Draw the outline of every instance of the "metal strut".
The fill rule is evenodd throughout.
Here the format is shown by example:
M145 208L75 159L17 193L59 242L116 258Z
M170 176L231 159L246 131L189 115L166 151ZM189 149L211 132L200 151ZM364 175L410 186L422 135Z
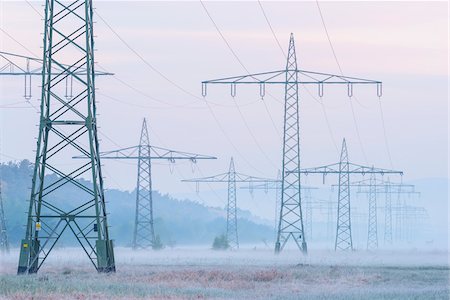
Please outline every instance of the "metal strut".
M324 93L324 85L342 85L347 86L347 92L350 98L353 94L353 85L377 85L377 95L381 96L382 81L371 80L340 75L309 71L298 69L295 48L294 37L291 33L289 44L286 66L284 70L257 73L211 80L202 81L202 95L206 97L208 84L226 84L231 86L232 96L236 95L236 85L256 84L260 86L260 97L264 94L266 85L281 85L285 86L284 117L284 129L282 153L282 178L281 191L280 214L278 226L277 240L275 244L275 253L280 252L289 240L293 241L302 252L307 253L307 244L304 233L301 200L302 202L300 177L300 173L287 172L300 169L300 133L299 110L299 85L317 85L319 96L322 97Z

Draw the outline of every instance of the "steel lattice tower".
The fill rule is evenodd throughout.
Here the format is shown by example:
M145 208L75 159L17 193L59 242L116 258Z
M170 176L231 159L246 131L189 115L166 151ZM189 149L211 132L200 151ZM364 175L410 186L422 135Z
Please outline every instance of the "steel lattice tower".
M4 210L2 192L2 183L0 179L0 251L3 253L9 253L10 248L9 245L8 234L7 236L6 220Z
M322 174L325 182L325 176L328 174L336 174L339 176L338 191L338 204L337 221L335 245L335 250L353 250L352 236L350 200L350 186L354 186L350 182L350 174L358 174L362 175L371 174L398 174L403 175L402 171L391 170L365 166L356 164L349 162L347 146L344 137L342 144L340 159L338 163L323 166L290 171L289 173L293 172L303 174Z
M236 85L241 84L245 85L252 84L259 84L260 96L264 98L266 84L283 85L285 90L284 99L284 114L282 156L282 178L280 218L279 218L277 238L275 245L275 252L279 253L290 239L294 241L300 250L305 253L307 252L307 245L304 233L302 213L300 173L289 171L300 170L300 136L299 113L299 84L306 85L317 85L319 96L323 97L324 85L330 84L347 86L348 96L353 96L353 84L376 84L378 97L382 94L382 83L378 81L325 73L301 70L297 69L297 64L294 37L291 33L290 38L286 65L284 70L258 73L212 80L202 81L202 95L206 97L208 84L229 84L231 88L231 96L236 96Z
M68 231L72 232L94 266L100 272L108 272L115 271L113 244L109 237L97 133L95 90L93 18L92 0L63 2L52 0L47 0L45 7L44 43L43 52L42 85L39 132L25 237L21 243L18 273L36 273L42 265L64 232ZM77 190L77 196L63 203L54 201L53 195L66 192L68 185ZM67 160L72 156L79 153L88 157L90 161L67 165ZM72 96L66 98L65 87L66 79L73 77ZM51 180L45 177L51 172L58 178ZM88 177L91 181L79 182L82 176ZM60 71L54 71L53 65L60 67ZM82 73L76 71L84 69Z
M377 195L376 188L377 190L376 181L376 177L374 173L370 174L368 200L369 206L369 210L368 215L369 213L368 224L368 231L367 250L373 250L378 248L378 235L377 226L378 228L377 219Z
M152 186L151 171L151 160L150 156L151 152L149 137L146 120L145 118L143 121L141 132L138 156L138 173L137 180L136 201L135 224L133 234L133 241L132 245L133 249L152 247L155 240L153 212Z
M235 169L234 162L233 158L231 158L228 175L228 190L227 213L227 221L226 236L230 247L234 249L238 249L239 247L238 235L237 224L237 217L236 194L236 174Z
M287 174L286 171L300 168L299 110L298 97L298 83L297 63L294 38L291 33L289 44L286 68L285 100L284 121L283 150L282 161L281 202L281 206L277 238L275 246L275 252L280 252L290 237L294 240L298 247L305 253L307 252L307 245L304 233L301 202L301 191L300 174L296 173Z
M348 153L345 138L343 140L340 157L339 168L339 180L338 201L337 222L335 242L335 250L353 250L353 244L351 230L351 218L350 195L350 183L349 164Z
M249 183L251 191L253 188L252 183L265 183L266 185L269 183L276 183L276 180L256 177L251 176L236 172L233 158L231 158L228 172L207 177L181 180L184 182L195 182L198 184L201 182L227 183L228 188L227 207L226 205L227 213L226 235L230 250L237 249L239 248L238 232L237 217L237 207L236 184L239 183Z
M375 249L378 245L378 240L374 238L375 232L377 229L376 223L377 223L376 211L374 212L375 207L377 207L376 203L376 198L378 194L385 194L385 208L384 206L385 217L384 238L385 244L392 244L392 207L391 198L393 193L402 194L420 194L414 190L416 189L414 185L399 183L392 183L388 177L388 181L379 180L371 177L369 180L364 180L351 183L350 186L358 188L358 193L363 193L367 194L369 201L369 219L368 242L367 240L368 249Z
M281 174L282 173L278 172L277 179L276 181L268 182L263 184L253 185L246 187L241 187L241 189L249 189L251 194L255 190L264 190L266 194L270 190L275 190L275 238L277 238L278 228L278 221L280 214L279 209L281 208L280 204L281 198ZM312 221L312 203L311 190L314 190L318 188L302 185L301 188L305 195L303 204L305 205L305 210L309 211L311 223ZM305 214L305 226L307 221ZM313 230L304 229L306 231ZM306 225L305 228L309 228Z
M312 219L313 221L312 214L312 204L311 191L308 189L306 189L304 195L304 202L303 200L305 215L305 233L309 240L313 239L312 238Z
M393 241L392 232L392 206L391 189L390 182L389 178L388 178L386 187L385 188L386 193L385 194L385 210L384 239L384 243L387 244L391 245Z
M401 200L401 196L399 193L397 196L396 203L395 222L395 237L396 241L399 241L403 239L402 230L403 213Z
M146 119L144 118L141 129L139 145L113 150L102 152L100 154L101 159L124 160L138 160L136 195L135 222L133 232L132 249L145 249L153 247L156 237L154 227L154 219L152 189L152 160L165 160L172 164L179 160L188 160L195 164L197 160L216 159L216 157L174 150L150 145L150 141ZM86 156L76 156L73 158L82 159L86 159Z

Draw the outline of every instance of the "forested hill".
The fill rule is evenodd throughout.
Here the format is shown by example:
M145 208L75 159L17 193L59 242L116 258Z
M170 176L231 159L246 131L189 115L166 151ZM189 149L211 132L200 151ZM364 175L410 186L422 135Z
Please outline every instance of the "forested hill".
M204 245L211 246L213 239L218 235L224 233L226 226L226 211L222 208L208 207L192 201L175 199L167 195L162 195L156 191L153 192L155 222L155 230L160 236L163 243L171 245ZM25 160L18 163L7 163L1 165L2 193L9 237L13 247L19 245L19 240L23 238L26 219L33 167L29 161ZM110 227L110 235L115 240L116 245L127 246L131 244L134 223L135 203L135 191L129 192L111 189L106 191L108 219ZM255 223L247 218L252 215L247 211L239 211L239 237L241 243L263 244L263 241L273 239L273 231L271 227ZM67 188L63 192L53 194L55 202L61 203L77 196L78 190L66 184ZM75 240L71 238L66 238L61 242L65 245L71 245ZM56 179L56 174L47 175L48 179L52 181Z

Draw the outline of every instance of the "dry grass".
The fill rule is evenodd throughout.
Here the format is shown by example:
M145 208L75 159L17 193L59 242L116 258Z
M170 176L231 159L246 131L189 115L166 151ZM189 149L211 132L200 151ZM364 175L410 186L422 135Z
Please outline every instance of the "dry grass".
M413 263L409 265L379 265L371 263L352 265L345 263L330 263L323 259L321 263L304 263L303 259L274 259L272 254L258 256L250 251L238 253L222 253L206 252L202 255L187 255L187 251L170 252L146 252L136 253L129 251L117 251L118 271L114 274L96 274L91 267L76 256L72 258L72 263L66 264L70 260L65 254L63 258L50 261L37 275L15 276L15 255L7 260L2 260L0 275L0 299L249 299L432 299L449 299L449 269L444 262L441 266Z

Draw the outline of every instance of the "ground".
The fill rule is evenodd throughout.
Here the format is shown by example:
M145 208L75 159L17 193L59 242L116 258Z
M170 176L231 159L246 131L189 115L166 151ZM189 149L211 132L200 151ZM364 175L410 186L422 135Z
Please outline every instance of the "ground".
M0 298L5 299L185 299L351 299L450 299L448 252L403 251L381 252L371 253L363 251L348 253L336 253L332 251L311 251L307 257L294 250L285 251L276 257L271 250L242 249L235 252L188 248L166 249L159 251L139 251L135 252L125 248L116 248L117 273L113 274L97 274L78 249L57 249L36 275L16 276L16 271L18 254L16 249L0 258Z

